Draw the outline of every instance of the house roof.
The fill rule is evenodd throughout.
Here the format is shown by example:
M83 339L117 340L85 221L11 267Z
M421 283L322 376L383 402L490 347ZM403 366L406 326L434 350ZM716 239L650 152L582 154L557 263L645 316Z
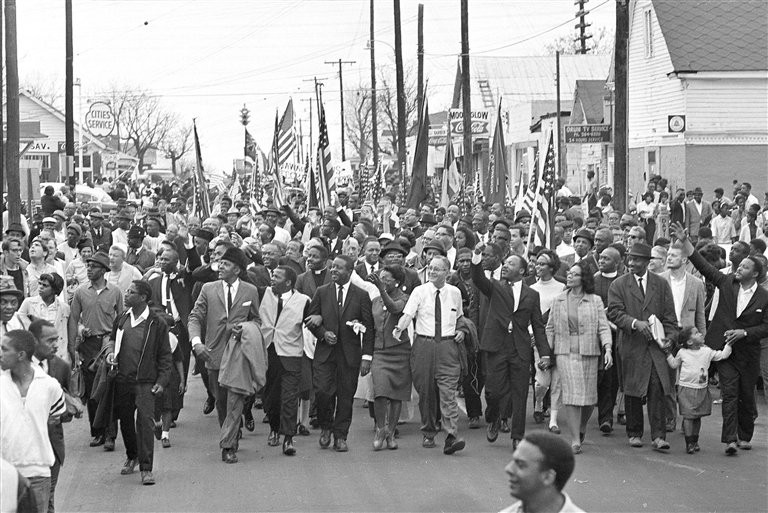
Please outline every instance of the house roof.
M556 100L556 60L554 55L547 56L503 57L473 56L470 60L470 70L472 94L472 105L492 110L498 108L498 97L502 97L505 104L510 105L540 100ZM610 55L561 55L560 60L561 88L561 99L572 99L576 80L581 79L606 79L610 62ZM456 80L453 104L457 105L460 97L460 78Z
M605 80L577 80L574 96L574 105L571 120L578 116L578 123L597 124L602 122L604 116L603 105L603 98L606 92L606 84ZM583 110L583 116L579 110Z
M761 0L724 1L720 0L651 0L670 55L675 72L728 71L759 71L768 70L768 2Z

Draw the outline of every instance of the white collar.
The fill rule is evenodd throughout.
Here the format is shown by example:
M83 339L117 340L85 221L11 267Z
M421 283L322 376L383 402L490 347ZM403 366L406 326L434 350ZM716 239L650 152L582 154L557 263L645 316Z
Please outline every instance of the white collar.
M639 276L633 273L633 277L637 283L639 279L643 279L647 286L648 280L647 281L648 273L647 269L643 276Z
M739 288L739 293L747 294L751 294L754 293L757 287L757 282L755 282L750 288L746 288L746 290L743 286Z
M292 296L294 292L294 290L292 289L278 296L279 297L283 299L283 302L287 302Z
M129 314L131 323L131 327L135 327L143 321L147 319L149 314L149 308L147 305L144 310L138 317L134 317L133 309L129 309Z
M614 271L614 272L607 273L601 272L601 275L606 278L613 278L617 276L618 275L618 271Z

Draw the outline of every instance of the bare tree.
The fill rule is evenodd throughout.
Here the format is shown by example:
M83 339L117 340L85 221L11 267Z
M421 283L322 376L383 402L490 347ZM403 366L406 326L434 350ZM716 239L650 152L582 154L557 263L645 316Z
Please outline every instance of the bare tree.
M180 125L173 128L170 133L161 144L161 148L167 158L171 160L171 168L174 175L177 175L177 165L182 158L191 150L192 146L191 133L192 135L192 127Z
M389 143L389 148L382 147L382 151L388 155L396 155L398 150L397 146L397 89L395 79L383 70L392 69L381 67L379 71L377 94L377 99L380 124L379 130ZM404 78L404 90L406 109L406 137L416 134L418 119L417 86L412 68L405 69Z
M31 76L26 77L21 84L21 89L25 91L34 98L54 107L60 109L63 107L62 102L64 98L64 87L60 80L54 77L47 76L43 76L38 73Z
M372 148L372 106L370 90L365 84L360 84L356 92L346 97L345 120L346 131L349 142L354 145L361 164L365 162L369 152Z
M595 55L606 55L611 53L614 43L614 34L607 31L605 27L600 27L587 42L588 53ZM564 54L575 54L579 53L581 47L578 39L574 36L569 35L567 36L561 36L553 40L545 45L545 49L549 54L553 54L558 50Z

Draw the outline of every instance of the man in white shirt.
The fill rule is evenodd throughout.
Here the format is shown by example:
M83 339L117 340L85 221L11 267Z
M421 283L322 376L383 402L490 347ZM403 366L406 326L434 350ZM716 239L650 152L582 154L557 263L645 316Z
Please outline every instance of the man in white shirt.
M58 417L67 412L62 387L38 365L31 365L35 349L35 340L33 334L23 330L13 330L6 333L0 342L1 347L0 364L3 370L0 374L0 442L3 448L3 458L13 464L22 476L26 477L34 494L38 513L47 512L50 495L51 479L50 468L55 462L55 457L48 433L48 422L51 417Z
M738 233L729 214L727 207L723 204L718 206L718 215L713 218L710 225L714 242L718 244L731 244L738 237Z
M465 441L458 437L458 411L457 394L461 371L459 344L463 343L464 333L456 329L458 319L463 315L461 294L458 288L445 282L452 267L446 256L434 256L427 267L428 282L415 288L393 333L397 340L415 318L415 338L412 350L412 369L414 386L418 392L423 436L422 446L426 448L435 447L435 437L438 432L436 414L439 401L443 427L447 433L443 453L450 455L465 448ZM439 398L435 396L435 390L439 390Z
M265 223L272 227L274 229L275 233L273 240L287 244L291 240L291 236L289 232L276 224L281 213L276 209L272 208L268 208L262 211Z
M454 242L455 230L452 226L444 225L439 225L436 227L435 240L441 243L444 247L452 269L454 267L456 255L456 250L453 244Z

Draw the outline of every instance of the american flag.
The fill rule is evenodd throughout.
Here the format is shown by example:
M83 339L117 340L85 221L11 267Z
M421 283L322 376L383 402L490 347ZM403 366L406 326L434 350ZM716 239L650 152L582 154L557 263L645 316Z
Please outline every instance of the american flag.
M210 216L210 203L202 160L199 139L195 121L193 119L193 126L196 164L195 175L193 183L194 188L193 205L193 214L203 220Z
M297 141L296 132L294 124L294 113L292 99L289 100L276 132L276 151L278 168L286 163L295 152L297 147Z
M250 194L252 202L255 201L257 206L261 197L261 175L266 168L265 162L266 160L264 153L248 131L249 130L245 129L245 159L252 167ZM261 211L260 207L255 212Z
M536 194L539 170L539 155L537 151L535 156L534 163L531 173L529 184L525 190L522 202L522 208L525 208L529 214L532 214L536 200Z
M535 219L534 245L551 248L552 230L550 215L554 212L553 204L554 192L554 183L556 171L556 160L552 132L550 134L546 155L536 193L536 202L537 208L536 213L532 215ZM533 224L531 229L534 229Z
M331 157L327 125L324 108L322 102L322 96L318 88L317 93L317 101L319 116L319 136L317 153L318 183L318 191L319 205L321 209L332 204L332 196L336 190L336 182L333 169L330 165Z

